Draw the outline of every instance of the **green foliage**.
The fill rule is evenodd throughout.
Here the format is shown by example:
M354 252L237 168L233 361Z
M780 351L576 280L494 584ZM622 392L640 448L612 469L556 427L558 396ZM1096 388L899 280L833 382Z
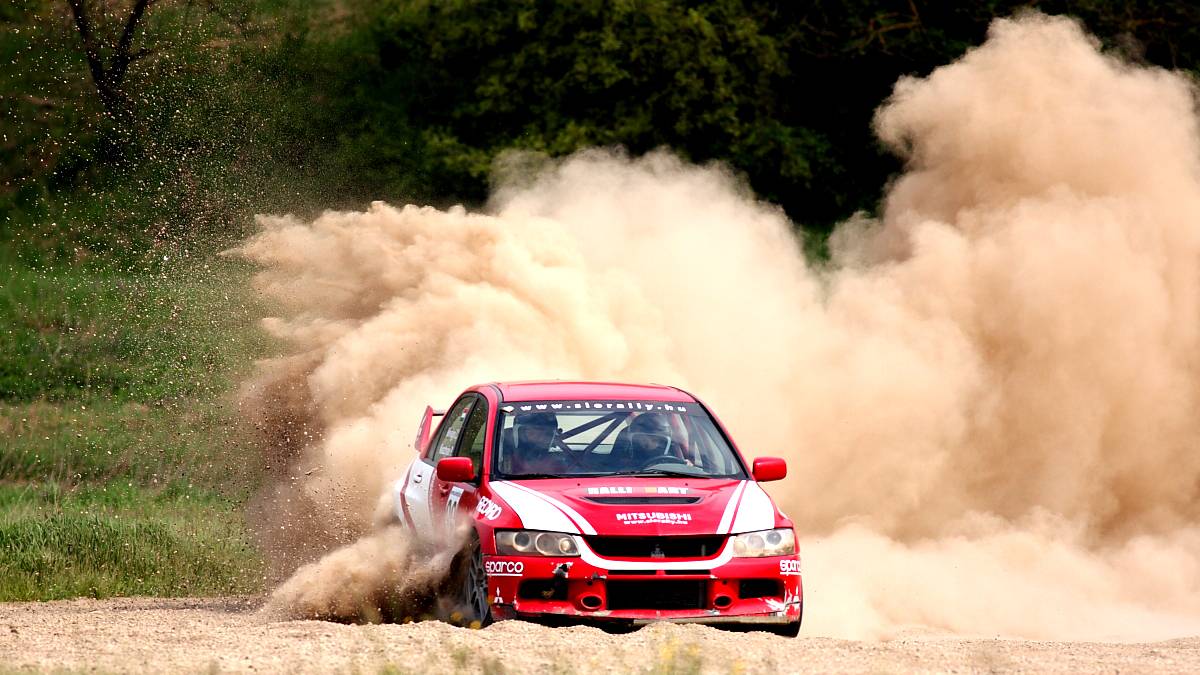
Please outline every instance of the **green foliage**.
M835 0L791 4L761 0L585 0L565 4L546 0L255 0L251 2L163 0L152 5L135 37L135 49L150 51L129 70L130 122L118 123L102 109L65 2L22 0L0 13L0 86L4 154L0 162L0 239L27 245L49 259L70 259L77 249L136 263L164 240L223 246L245 232L252 212L362 206L367 200L480 203L486 196L488 173L497 154L512 147L559 156L590 145L623 145L634 154L665 145L696 161L722 160L744 174L760 197L779 203L802 226L822 231L857 210L872 210L898 163L877 145L871 131L872 114L902 75L923 75L981 42L992 19L1030 8L1079 16L1109 47L1148 63L1190 70L1200 57L1200 7L1158 0L1141 3L992 0L983 3ZM121 29L127 6L110 2L113 11L96 29L111 42ZM58 233L46 231L54 223L88 224Z
M857 210L875 210L882 186L901 167L874 140L871 117L901 75L924 75L983 41L990 21L1031 7L1013 0L962 4L848 0L788 3L735 0L669 0L556 2L481 0L347 0L338 18L316 29L308 22L290 23L279 43L260 62L287 107L290 127L274 135L287 145L332 188L332 206L347 206L378 198L400 201L480 203L486 196L488 174L498 153L514 147L559 156L592 145L622 145L635 154L666 145L695 161L721 160L745 174L758 196L781 204L798 223L821 232ZM1168 2L1137 6L1097 1L1082 3L1043 2L1032 6L1051 13L1075 13L1110 46L1147 62L1191 68L1200 54L1200 9ZM307 108L301 120L290 115L296 105Z
M592 2L571 4L527 2L410 3L382 15L374 30L381 54L398 53L423 66L415 71L426 74L416 83L435 102L412 112L427 145L452 179L485 178L493 155L514 145L559 156L584 146L622 144L636 154L666 144L701 160L723 158L733 162L769 152L768 141L795 141L777 150L791 160L779 167L784 175L802 182L812 176L803 158L811 153L802 130L786 128L773 115L774 92L787 70L776 44L736 1L725 0L690 8L675 2L620 3ZM477 63L470 71L463 67L469 60Z
M122 84L128 108L116 115L102 107L70 10L59 0L25 0L24 11L0 15L0 55L9 66L0 68L0 110L3 114L0 165L0 241L42 261L72 261L79 252L113 259L125 266L144 263L154 247L182 245L216 251L246 234L253 213L292 204L297 183L289 169L295 163L275 154L284 144L271 134L289 131L272 99L280 94L264 84L258 56L274 39L280 3L264 0L259 2L162 0L151 5L135 32L133 51L138 54ZM128 15L128 4L86 2L107 60Z
M877 142L872 131L873 112L890 96L896 80L904 75L921 76L960 57L968 49L984 42L991 21L1030 10L1075 16L1110 49L1149 64L1194 71L1200 62L1200 5L1159 1L1132 3L1107 0L1065 1L990 0L970 3L933 2L926 0L819 0L803 3L770 2L746 4L760 7L768 29L787 56L789 79L779 92L781 117L791 124L817 131L829 142L818 175L819 188L809 193L781 186L782 203L797 222L823 230L858 210L874 211L886 182L902 167Z
M407 199L479 202L486 196L487 178L494 158L505 149L520 148L558 156L592 145L623 145L635 154L666 145L696 161L724 160L769 184L766 175L796 186L810 186L826 145L823 138L810 130L785 123L776 113L788 66L779 46L741 2L730 0L689 6L681 2L568 3L528 2L359 2L360 19L325 41L300 32L284 42L291 65L317 74L296 84L325 105L313 115L310 137L337 139L329 158L334 176L353 177L347 191Z
M247 50L268 25L247 26L247 16L224 11L237 3L156 2L136 38L136 47L154 51L133 65L126 83L133 105L130 125L121 127L99 107L65 3L31 0L0 13L0 54L11 67L0 68L0 126L0 312L0 600L116 595L182 595L259 591L262 562L250 541L240 508L258 484L257 452L238 425L231 391L266 343L252 321L263 313L246 292L248 268L207 255L239 237L271 182L255 154L265 109L236 69L245 61L229 54L234 49ZM97 14L97 32L120 30L121 3L110 3L111 14Z

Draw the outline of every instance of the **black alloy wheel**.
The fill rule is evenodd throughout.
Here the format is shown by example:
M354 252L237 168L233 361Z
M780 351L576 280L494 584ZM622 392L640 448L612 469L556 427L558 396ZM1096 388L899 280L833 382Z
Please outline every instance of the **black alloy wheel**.
M462 552L460 566L459 605L463 616L462 624L471 627L484 627L492 622L488 592L488 584L479 541L476 539Z

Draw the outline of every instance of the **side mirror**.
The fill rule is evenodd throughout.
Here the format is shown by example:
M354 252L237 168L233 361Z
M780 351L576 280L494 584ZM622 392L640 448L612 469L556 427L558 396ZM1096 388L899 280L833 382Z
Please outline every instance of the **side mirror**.
M436 474L439 480L446 482L467 482L472 480L475 476L474 468L472 460L467 457L449 457L439 460L436 466Z
M761 482L773 481L783 479L787 474L787 468L785 460L781 458L771 457L762 457L754 459L753 463L752 473L756 481Z

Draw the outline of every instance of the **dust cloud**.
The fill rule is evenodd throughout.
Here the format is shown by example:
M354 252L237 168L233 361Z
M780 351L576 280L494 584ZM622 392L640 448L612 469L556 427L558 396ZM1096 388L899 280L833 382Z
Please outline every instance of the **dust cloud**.
M456 550L450 546L432 551L416 550L397 525L388 525L375 530L313 562L303 566L273 592L263 610L267 616L290 617L363 622L406 622L414 619L452 616L452 595L442 588Z
M1193 82L1182 74L1133 65L1103 52L1076 22L1028 13L994 23L986 43L926 77L901 80L876 115L877 133L906 160L906 171L887 189L881 218L857 217L836 230L830 262L806 263L794 225L721 166L693 166L663 151L632 159L617 151L591 150L554 163L514 155L499 163L488 213L376 204L363 213L329 212L310 222L263 216L260 231L238 253L262 266L257 287L281 303L280 316L263 325L292 346L291 356L266 364L246 397L269 436L280 439L280 489L264 498L262 513L306 515L309 527L283 516L270 528L281 548L314 557L367 531L377 496L410 458L415 424L427 402L445 407L464 386L494 379L585 378L674 383L702 396L722 416L747 456L782 455L789 460L790 477L769 487L804 539L807 634L876 639L921 631L1063 639L1146 640L1200 633L1200 415L1200 148Z

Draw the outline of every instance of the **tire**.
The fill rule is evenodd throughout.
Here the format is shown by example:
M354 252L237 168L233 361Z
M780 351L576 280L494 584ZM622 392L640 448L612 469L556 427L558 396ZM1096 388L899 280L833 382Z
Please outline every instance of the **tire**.
M792 623L771 627L770 632L784 637L793 638L798 637L801 625L800 620Z
M472 543L460 554L454 587L458 604L456 614L462 615L458 623L463 626L479 628L488 625L493 621L490 609L487 584L487 578L482 559L481 547L477 538L473 538Z

